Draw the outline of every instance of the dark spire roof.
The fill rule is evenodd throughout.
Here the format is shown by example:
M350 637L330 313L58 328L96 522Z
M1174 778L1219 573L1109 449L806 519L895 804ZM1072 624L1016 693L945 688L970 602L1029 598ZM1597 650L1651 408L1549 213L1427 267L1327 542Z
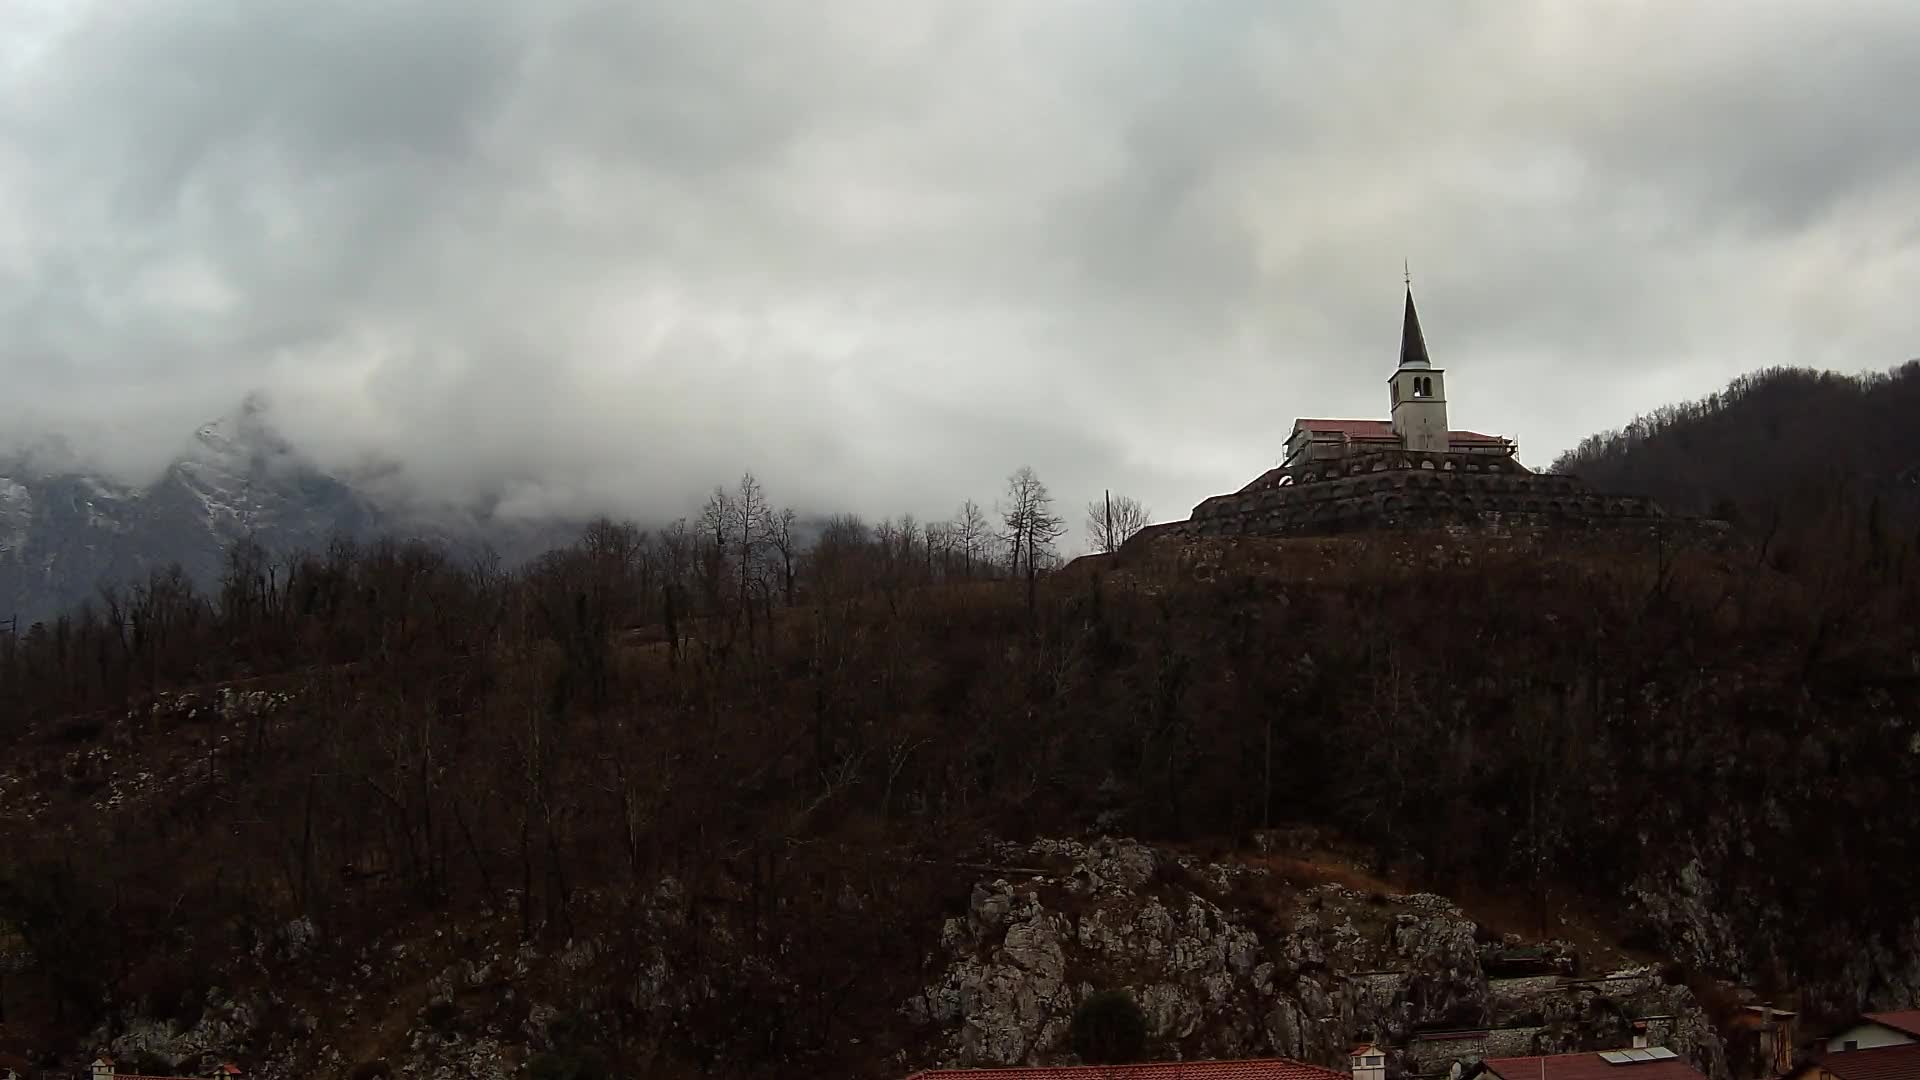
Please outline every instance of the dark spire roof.
M1426 346L1409 285L1407 289L1400 360L1400 367L1426 368L1431 366Z

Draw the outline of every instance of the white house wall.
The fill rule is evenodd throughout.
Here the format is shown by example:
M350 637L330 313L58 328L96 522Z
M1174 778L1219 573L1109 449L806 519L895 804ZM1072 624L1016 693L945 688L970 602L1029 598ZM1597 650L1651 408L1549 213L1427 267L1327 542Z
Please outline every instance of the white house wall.
M1862 1050L1913 1043L1917 1039L1904 1033L1878 1024L1863 1024L1831 1036L1828 1041L1828 1052L1842 1052L1849 1041L1858 1043L1853 1049Z

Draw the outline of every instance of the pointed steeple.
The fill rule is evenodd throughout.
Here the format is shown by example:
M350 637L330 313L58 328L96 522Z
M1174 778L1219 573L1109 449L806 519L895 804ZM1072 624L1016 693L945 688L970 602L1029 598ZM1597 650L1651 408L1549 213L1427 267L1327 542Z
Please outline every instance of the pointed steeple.
M1404 368L1427 368L1431 367L1426 345L1411 292L1410 282L1407 287L1403 328L1403 335L1399 367Z

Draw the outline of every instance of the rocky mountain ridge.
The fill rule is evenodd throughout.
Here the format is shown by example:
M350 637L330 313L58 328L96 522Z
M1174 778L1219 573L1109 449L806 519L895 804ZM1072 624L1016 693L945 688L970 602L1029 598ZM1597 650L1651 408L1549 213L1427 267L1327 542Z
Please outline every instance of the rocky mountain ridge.
M335 473L316 465L277 431L263 402L251 397L232 414L197 428L177 455L150 483L129 483L89 470L64 453L23 451L0 458L0 623L17 616L21 629L96 597L100 584L125 586L175 562L202 589L217 581L226 551L236 541L251 536L273 552L321 548L337 537L362 540L387 534L433 540L464 551L490 547L512 562L570 539L578 522L502 520L481 507L426 505L399 498L375 473Z

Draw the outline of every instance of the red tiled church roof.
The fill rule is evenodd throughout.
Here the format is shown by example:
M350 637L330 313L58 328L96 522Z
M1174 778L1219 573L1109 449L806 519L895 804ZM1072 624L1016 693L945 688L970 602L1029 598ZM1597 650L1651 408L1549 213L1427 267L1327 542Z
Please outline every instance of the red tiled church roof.
M1318 434L1342 434L1351 439L1393 439L1392 422L1388 420L1303 418L1296 420L1295 428L1303 428ZM1503 438L1465 430L1449 431L1449 442L1479 442L1492 443L1505 442Z
M1129 1065L933 1070L913 1074L908 1080L1351 1080L1349 1074L1286 1059L1168 1062Z
M1920 1009L1903 1010L1865 1014L1864 1019L1920 1038Z
M1917 1080L1920 1076L1920 1044L1904 1044L1854 1051L1831 1053L1819 1059L1820 1067L1841 1080ZM1883 1020L1877 1022L1895 1026Z
M1351 438L1394 438L1391 421L1368 419L1337 419L1303 418L1296 420L1295 428L1303 428L1319 434L1344 434Z
M1608 1062L1595 1052L1562 1055L1492 1058L1485 1061L1487 1068L1504 1080L1705 1080L1702 1074L1680 1058L1630 1062L1616 1064Z

